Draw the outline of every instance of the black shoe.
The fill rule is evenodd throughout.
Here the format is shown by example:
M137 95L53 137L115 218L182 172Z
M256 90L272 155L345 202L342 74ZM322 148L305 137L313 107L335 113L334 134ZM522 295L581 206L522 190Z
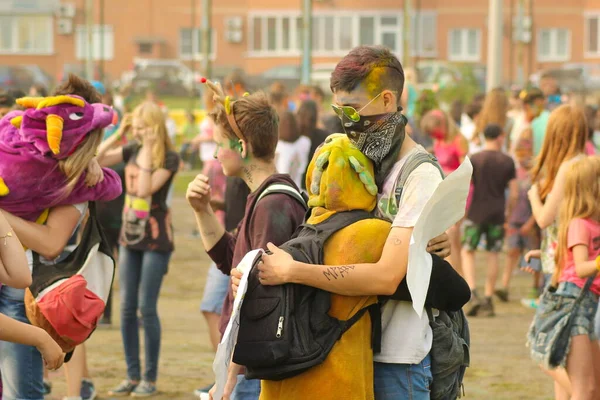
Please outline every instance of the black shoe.
M477 300L473 300L475 301L472 301L467 310L466 315L470 317L474 317L477 316L479 311L481 307L481 303Z
M478 311L478 315L484 317L494 317L495 315L493 303L491 298L486 298L486 299L485 303L481 305L480 309Z
M505 303L509 302L508 290L504 289L500 289L495 291L495 295L497 296L500 301Z
M467 316L472 317L477 316L479 310L482 304L480 299L477 294L476 290L472 290L471 297L471 298L467 304L468 309L467 307L466 314Z
M44 390L43 394L45 395L49 395L51 393L52 389L52 383L46 380L44 380L43 383Z

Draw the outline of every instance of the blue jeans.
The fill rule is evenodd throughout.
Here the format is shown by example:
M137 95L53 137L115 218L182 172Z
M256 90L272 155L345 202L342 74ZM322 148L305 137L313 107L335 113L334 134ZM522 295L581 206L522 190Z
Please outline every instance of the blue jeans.
M260 380L256 379L250 380L245 379L244 375L238 375L237 379L237 383L230 400L258 400L260 395L261 386L260 385Z
M395 400L399 399L408 400L430 400L430 386L433 380L431 369L430 357L428 354L420 364L398 364L374 363L374 387L376 400Z
M43 363L41 355L35 347L5 342L0 342L0 367L3 384L3 392L2 399L7 400L44 400L43 375ZM24 290L3 286L0 290L0 313L22 322L29 323L26 316L24 304Z
M207 312L221 315L223 304L230 285L230 277L224 274L217 268L215 263L212 262L209 268L205 285L203 297L201 302L200 309L203 312Z
M121 330L127 368L127 373L130 380L137 381L141 380L139 331L137 311L141 313L145 337L145 358L146 366L143 379L149 382L156 382L157 378L161 337L161 327L157 312L157 303L163 278L168 268L171 253L132 250L122 246L119 255L119 268L121 304Z

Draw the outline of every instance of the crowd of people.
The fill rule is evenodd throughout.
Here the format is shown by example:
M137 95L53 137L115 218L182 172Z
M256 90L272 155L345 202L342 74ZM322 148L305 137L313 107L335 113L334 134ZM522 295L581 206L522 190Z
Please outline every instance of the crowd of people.
M268 249L254 271L264 288L292 282L332 293L332 316L348 320L358 309L381 300L380 352L371 348L373 316L365 313L334 346L325 363L306 373L278 381L247 379L242 365L231 362L223 399L250 400L321 398L368 399L430 399L437 378L432 370L436 336L430 302L418 314L409 299L395 297L406 277L412 229L439 183L469 158L473 172L464 218L426 246L435 261L447 258L459 283L448 289L456 300L464 297L460 281L467 287L465 313L470 317L494 317L494 298L507 303L511 297L511 278L518 267L532 274L531 295L520 302L536 311L527 339L531 357L553 380L557 399L595 399L600 391L600 318L596 318L600 283L595 273L600 269L600 216L593 205L600 195L599 120L596 109L559 94L557 82L550 76L541 77L541 88L495 88L464 103L440 105L434 91L418 92L414 74L384 47L360 46L341 59L331 76L331 95L318 87L302 86L291 93L282 84L274 84L265 92L250 92L241 73L232 73L222 85L207 80L203 98L204 117L199 124L191 111L179 133L159 100L151 93L131 111L115 107L119 121L103 128L102 141L84 141L58 164L67 177L96 186L108 167L121 177L123 194L110 201L98 202L95 211L118 265L121 334L127 373L125 379L107 393L111 396L149 397L158 393L161 335L157 304L174 247L171 204L173 179L180 169L203 169L189 184L186 195L198 224L194 233L211 259L200 306L215 352L232 315L234 295L242 273L236 268L251 249ZM0 371L5 399L40 400L53 389L47 373L63 365L63 350L44 329L28 324L24 289L31 285L35 253L48 265L63 261L78 243L89 212L87 202L50 207L43 221L28 221L3 210L0 214L0 320ZM307 265L281 249L305 223L317 226L337 212L363 210L386 227L366 239L360 229L349 240L373 241L368 252L325 253L321 265ZM88 400L97 396L88 368L85 344L79 344L66 362L67 400ZM77 96L86 102L116 106L105 85L72 76L52 91L52 96ZM22 107L14 102L26 93L1 92L0 117ZM486 280L482 293L477 288L475 259L478 251L486 252ZM98 326L113 324L111 295ZM195 390L197 397L214 399L215 385ZM30 89L30 97L49 97L47 89L35 86ZM144 366L140 361L140 325L144 335ZM500 284L500 253L507 252ZM458 312L438 305L439 312ZM452 368L465 367L460 359Z

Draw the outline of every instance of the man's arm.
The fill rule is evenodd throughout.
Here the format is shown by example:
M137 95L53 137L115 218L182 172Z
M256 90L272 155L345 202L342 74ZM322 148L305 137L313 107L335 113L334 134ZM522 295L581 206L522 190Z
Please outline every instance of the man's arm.
M507 205L506 214L507 220L511 216L516 207L518 201L519 195L519 185L517 179L512 179L509 183L509 200Z
M329 266L321 265L314 265L297 262L286 252L269 243L268 247L273 255L263 255L263 262L258 265L260 282L266 285L275 285L288 282L301 284L322 289L337 294L351 296L374 295L390 295L394 293L402 280L406 275L408 260L408 252L412 228L403 228L397 227L391 229L380 260L376 263Z

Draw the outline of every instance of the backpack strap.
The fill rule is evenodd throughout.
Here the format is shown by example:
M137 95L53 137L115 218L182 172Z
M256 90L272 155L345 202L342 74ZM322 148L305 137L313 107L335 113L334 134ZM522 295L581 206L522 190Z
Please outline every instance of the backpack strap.
M372 348L374 353L377 354L381 352L381 338L382 334L381 321L381 309L379 303L375 303L367 307L361 309L350 318L344 321L340 321L341 327L341 336L357 322L361 319L364 314L368 311L371 319Z
M401 169L396 183L395 194L396 205L399 205L403 191L403 189L411 173L424 163L429 163L435 166L439 171L443 180L445 176L442 169L436 157L429 153L418 151L411 155L404 164Z
M254 208L260 200L267 196L271 194L279 193L286 194L295 199L306 209L308 209L307 200L304 194L289 185L279 183L275 183L267 187L259 196L255 203Z

